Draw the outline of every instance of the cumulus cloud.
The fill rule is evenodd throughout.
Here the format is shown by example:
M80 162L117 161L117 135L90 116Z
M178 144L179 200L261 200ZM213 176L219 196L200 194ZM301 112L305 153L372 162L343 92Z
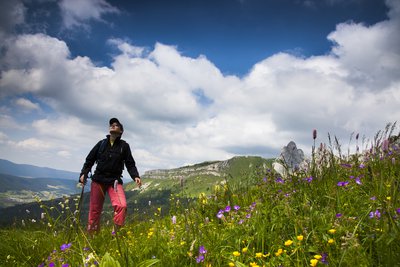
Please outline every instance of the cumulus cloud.
M29 100L24 98L19 98L17 99L16 99L15 103L18 107L18 108L22 109L22 110L27 112L35 110L40 110L40 105Z
M104 0L60 0L59 4L62 14L64 26L69 29L76 27L87 27L87 23L91 20L104 22L102 16L109 13L119 13L119 10Z
M93 145L107 133L107 122L110 117L117 116L125 126L124 138L129 141L142 169L167 168L208 160L225 159L238 154L254 154L270 157L278 156L281 148L293 139L306 153L312 142L312 129L317 128L320 136L332 133L342 138L348 138L351 132L367 133L371 136L388 122L397 120L400 116L398 106L400 102L400 37L396 33L400 32L399 19L399 2L388 1L391 8L389 19L370 26L354 23L341 23L328 37L332 42L332 50L326 55L302 57L284 53L278 53L258 62L245 77L225 75L204 55L195 58L184 56L177 47L158 43L152 48L142 48L121 39L111 39L107 42L120 50L114 55L110 66L96 66L89 57L72 57L67 44L60 39L43 34L31 34L19 35L13 39L14 43L5 50L4 59L8 67L2 71L0 81L0 99L19 97L20 105L34 109L40 108L34 103L44 103L51 112L48 117L34 119L29 127L32 138L20 137L15 143L18 149L38 149L51 151L58 161L77 168ZM78 13L77 1L63 1L64 11L71 16L66 25L73 26L88 19L99 19L110 8L101 1L84 3L97 4L97 13ZM12 108L0 118L0 124L3 129L12 116ZM5 138L11 136L8 131L2 130ZM19 96L27 94L31 96L28 100ZM3 154L8 148L4 146L0 150ZM51 162L56 160L45 155Z

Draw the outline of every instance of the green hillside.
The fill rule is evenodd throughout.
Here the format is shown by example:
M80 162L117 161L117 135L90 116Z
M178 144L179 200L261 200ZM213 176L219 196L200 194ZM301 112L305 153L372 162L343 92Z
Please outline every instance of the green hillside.
M0 261L5 266L105 266L178 267L187 266L216 267L220 266L241 267L247 266L254 267L352 266L373 267L399 266L400 244L400 196L399 192L400 162L400 136L392 137L384 131L377 135L370 150L354 155L343 155L331 144L316 151L316 155L326 155L323 161L317 157L317 163L310 168L295 170L285 177L268 168L268 161L259 158L247 157L234 158L228 161L207 163L170 170L149 172L148 176L159 178L147 178L142 189L136 189L130 184L126 185L129 209L126 225L117 232L112 231L112 207L106 206L101 228L100 234L89 236L85 229L86 219L82 217L81 224L76 224L76 196L53 202L41 202L40 211L43 216L35 217L32 211L22 221L16 221L14 226L0 229ZM194 170L200 171L196 176Z

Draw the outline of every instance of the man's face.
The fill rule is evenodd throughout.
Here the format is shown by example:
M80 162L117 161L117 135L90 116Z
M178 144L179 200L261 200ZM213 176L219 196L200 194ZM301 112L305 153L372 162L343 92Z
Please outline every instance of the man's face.
M110 134L121 134L122 132L119 124L118 123L114 123L110 125L109 128Z

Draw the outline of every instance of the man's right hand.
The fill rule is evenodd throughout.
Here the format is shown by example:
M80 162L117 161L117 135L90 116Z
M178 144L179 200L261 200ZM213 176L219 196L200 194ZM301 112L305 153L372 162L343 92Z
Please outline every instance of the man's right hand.
M87 184L86 183L85 175L83 173L80 177L79 182L83 184Z

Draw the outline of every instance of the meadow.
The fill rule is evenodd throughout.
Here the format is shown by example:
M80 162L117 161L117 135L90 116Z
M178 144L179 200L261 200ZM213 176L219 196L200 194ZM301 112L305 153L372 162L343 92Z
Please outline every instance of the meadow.
M272 169L257 169L236 179L226 178L224 182L216 184L209 193L200 193L197 198L187 198L184 191L170 196L170 208L167 212L155 205L146 206L146 218L142 218L143 211L137 209L123 229L114 233L111 225L103 224L100 233L92 237L88 236L85 230L84 222L76 223L79 198L66 198L55 207L42 206L43 212L40 220L26 220L19 225L0 230L0 261L3 266L147 266L251 266L400 266L400 201L399 197L400 167L400 139L393 134L395 124L388 125L384 130L378 132L373 141L360 141L358 134L348 142L356 147L355 153L344 152L336 137L326 145L314 146L318 139L315 132L309 137L314 143L311 149L311 157L307 165L288 171L286 175L281 175ZM54 217L54 210L60 215Z

